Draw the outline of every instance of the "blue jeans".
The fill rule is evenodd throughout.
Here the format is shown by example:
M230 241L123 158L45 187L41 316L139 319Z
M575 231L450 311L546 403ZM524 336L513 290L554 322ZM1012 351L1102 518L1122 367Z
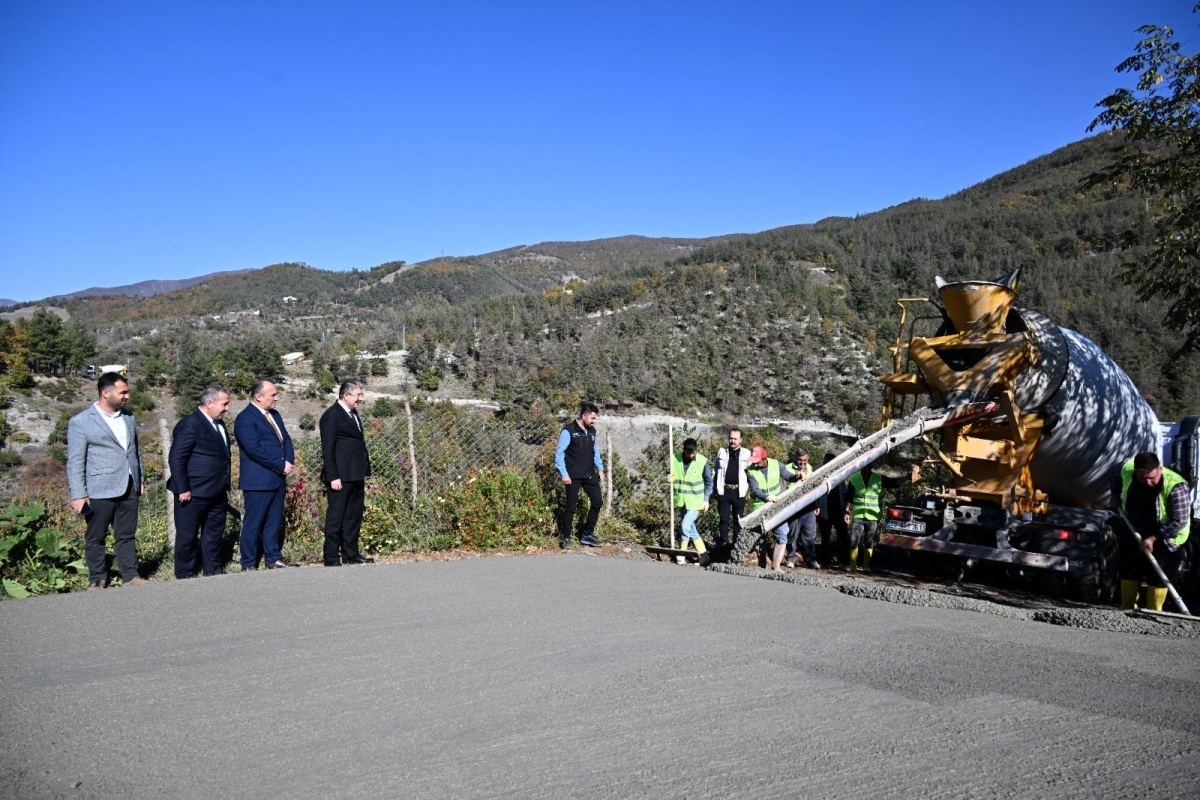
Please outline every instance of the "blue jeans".
M694 540L700 539L700 535L696 526L696 521L700 513L700 509L695 509L691 510L687 510L682 518L681 525L682 534L681 538L684 543Z

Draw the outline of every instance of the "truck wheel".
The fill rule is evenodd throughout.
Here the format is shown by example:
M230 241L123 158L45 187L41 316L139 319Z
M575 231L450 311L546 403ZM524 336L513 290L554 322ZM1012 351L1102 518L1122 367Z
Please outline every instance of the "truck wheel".
M1117 548L1116 534L1107 526L1103 531L1097 550L1096 556L1086 572L1070 574L1066 580L1069 599L1090 604L1115 605L1119 590Z

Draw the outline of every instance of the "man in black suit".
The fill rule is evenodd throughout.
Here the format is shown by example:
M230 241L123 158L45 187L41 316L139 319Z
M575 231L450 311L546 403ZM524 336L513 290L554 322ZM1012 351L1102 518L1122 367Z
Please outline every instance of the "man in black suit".
M229 407L230 395L224 387L208 387L202 393L199 406L175 425L168 457L170 472L168 487L174 493L175 545L175 578L180 579L194 577L202 567L205 576L224 572L220 556L221 544L225 534L230 483L230 457L229 434L222 420Z
M347 380L339 388L339 399L322 414L319 424L323 457L322 479L327 487L327 506L323 560L325 566L373 563L373 559L361 555L358 545L359 535L364 508L365 478L371 474L369 457L365 442L361 420L356 412L364 397L364 383L357 380Z

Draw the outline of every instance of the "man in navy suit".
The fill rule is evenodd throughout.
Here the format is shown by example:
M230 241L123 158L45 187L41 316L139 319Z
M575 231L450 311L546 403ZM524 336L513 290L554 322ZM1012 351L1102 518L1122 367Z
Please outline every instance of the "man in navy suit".
M366 447L362 425L357 409L364 396L364 384L356 379L342 382L339 391L339 400L323 413L319 423L323 457L322 479L327 488L327 508L323 560L325 566L373 563L373 559L360 554L358 543L365 498L365 478L371 475L369 455Z
M202 567L204 576L223 573L220 550L225 531L228 508L227 495L230 484L230 458L229 435L222 420L229 407L230 395L224 387L209 387L201 394L199 406L175 425L168 460L171 473L167 487L174 493L175 545L175 578L180 579L194 577Z
M134 417L125 408L129 398L129 383L121 373L106 372L97 381L98 401L69 420L67 443L67 469L71 509L86 518L85 551L89 572L89 589L104 589L107 573L105 548L108 526L113 526L114 554L125 586L147 583L138 575L135 538L138 522L139 498L145 490L140 449Z
M269 569L293 566L284 560L280 547L286 489L286 477L294 468L294 448L279 412L275 410L279 396L276 385L268 380L258 380L252 389L250 404L235 418L234 435L239 447L239 487L243 492L245 505L240 540L242 570L256 569L261 555Z

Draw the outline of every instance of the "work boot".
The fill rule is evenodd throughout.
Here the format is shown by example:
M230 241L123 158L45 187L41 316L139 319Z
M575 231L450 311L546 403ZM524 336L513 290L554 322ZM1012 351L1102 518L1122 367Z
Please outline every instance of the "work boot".
M870 571L871 567L871 560L873 553L873 548L865 548L863 551L863 562L862 567L864 571Z
M1146 591L1147 597L1147 607L1149 610L1162 611L1169 591L1164 587L1148 586Z
M706 546L701 538L697 538L691 541L698 553L702 555L706 553Z
M1134 610L1137 606L1138 597L1140 590L1140 584L1138 581L1120 580L1120 610Z
M849 562L846 569L850 572L858 571L858 555L859 551L858 548L851 548L849 555Z

